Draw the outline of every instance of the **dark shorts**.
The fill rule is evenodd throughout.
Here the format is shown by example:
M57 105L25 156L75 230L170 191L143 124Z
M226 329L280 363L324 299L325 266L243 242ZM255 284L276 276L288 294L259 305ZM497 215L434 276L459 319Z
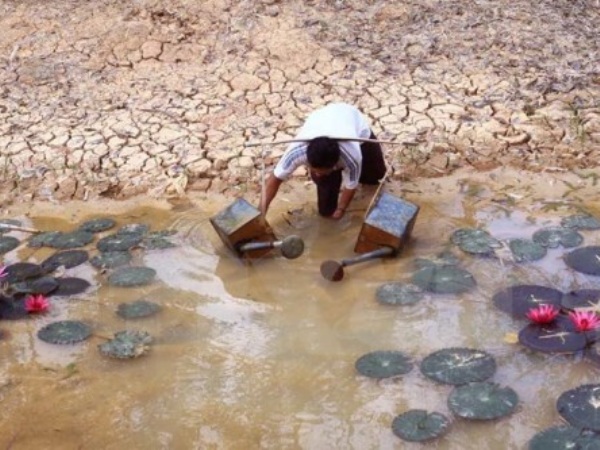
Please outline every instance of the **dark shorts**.
M359 181L361 184L372 185L376 185L384 177L386 170L382 149L380 143L373 143L367 142L360 145L362 157L361 174ZM323 216L331 216L337 208L342 179L342 170L337 170L326 176L317 178L311 176L317 187L318 204L319 214ZM372 131L370 139L377 139Z

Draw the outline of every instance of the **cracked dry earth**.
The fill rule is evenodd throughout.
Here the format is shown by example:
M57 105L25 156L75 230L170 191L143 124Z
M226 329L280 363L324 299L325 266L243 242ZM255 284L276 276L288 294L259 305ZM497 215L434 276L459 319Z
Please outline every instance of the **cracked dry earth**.
M234 189L256 190L264 162L268 170L286 146L245 147L244 143L291 138L308 113L331 101L343 101L357 105L368 116L378 137L405 143L385 148L396 179L443 175L463 166L483 170L503 165L534 171L584 170L597 167L600 156L600 0L416 0L396 3L383 0L205 0L67 1L3 0L0 4L0 164L2 182L0 201L91 199L97 197L124 198L145 192L155 197L181 195L188 191L228 192Z

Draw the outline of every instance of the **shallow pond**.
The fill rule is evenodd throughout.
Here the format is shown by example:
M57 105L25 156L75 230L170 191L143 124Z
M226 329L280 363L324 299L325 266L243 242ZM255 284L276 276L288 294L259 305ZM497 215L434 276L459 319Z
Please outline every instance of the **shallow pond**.
M291 261L275 255L245 264L226 249L207 220L234 199L215 198L185 202L174 207L141 200L123 203L17 206L5 209L2 214L37 229L66 231L91 218L112 217L120 225L144 222L153 230L175 229L174 248L135 250L133 264L155 268L155 282L141 287L116 287L107 285L108 274L86 263L66 270L64 275L85 278L93 284L83 295L51 298L49 312L15 321L0 320L0 446L13 449L69 448L196 448L409 449L423 446L402 441L391 432L393 418L410 408L437 411L451 419L450 431L431 445L441 449L521 449L540 431L563 422L556 410L556 401L562 392L598 380L598 367L581 356L537 353L513 341L525 323L493 307L492 294L513 284L540 284L564 291L600 287L600 278L576 273L563 263L564 248L550 249L544 258L531 263L515 263L505 245L493 259L465 254L448 242L457 228L480 227L502 242L512 238L529 238L538 228L559 224L561 218L584 210L598 217L600 209L595 178L566 174L525 175L502 170L486 174L462 173L448 178L389 185L386 190L421 206L411 241L400 257L347 266L344 280L336 283L321 278L319 267L324 260L350 258L369 200L369 192L360 193L351 211L339 223L315 217L312 186L300 184L283 190L268 215L277 236L300 235L306 244L304 255ZM455 417L446 405L453 386L433 383L419 371L419 362L434 351L453 346L485 350L495 358L497 369L490 381L513 388L520 398L517 409L509 416L493 421L471 421ZM420 302L406 306L385 306L375 301L376 288L390 281L410 281L417 258L431 259L450 249L476 280L476 287L463 294L426 294ZM354 364L361 355L378 350L399 350L411 357L416 366L405 375L377 381L358 374ZM121 330L144 330L155 338L148 353L136 359L120 360L104 357L97 348ZM66 319L80 320L92 326L92 337L74 345L51 345L37 338L37 331L48 323ZM156 315L128 321L115 314L119 304L143 298L162 305ZM56 250L21 246L3 256L5 266L18 261L40 262ZM581 231L585 245L600 245L600 231ZM25 240L30 234L15 230L7 234ZM94 255L95 243L86 247Z

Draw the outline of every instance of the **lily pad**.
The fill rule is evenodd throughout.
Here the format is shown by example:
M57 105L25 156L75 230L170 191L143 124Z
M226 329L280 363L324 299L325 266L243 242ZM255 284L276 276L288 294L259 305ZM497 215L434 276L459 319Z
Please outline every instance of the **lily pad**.
M561 225L565 227L575 228L581 230L595 230L600 229L600 220L590 215L584 214L579 214L563 218L561 221Z
M529 443L528 450L600 450L600 436L592 432L586 431L573 427L565 425L559 425L547 429L536 434Z
M523 345L534 350L547 353L573 353L584 349L587 344L587 339L585 333L576 332L574 326L567 316L558 316L554 321L548 324L541 324L531 323L524 327L519 333L519 342Z
M416 410L410 410L400 415L395 417L392 423L392 429L395 435L406 441L415 442L423 442L440 437L448 431L450 426L450 422L443 414L436 412L428 413L427 411L415 409Z
M355 368L360 374L371 378L382 379L405 374L412 370L413 364L410 357L399 351L375 351L361 356L355 363Z
M532 262L543 258L547 253L547 248L529 239L510 239L508 244L513 256L514 260L519 263L524 262Z
M160 305L149 301L143 300L138 300L132 302L119 304L116 313L121 317L125 319L133 319L147 317L152 315L156 313L161 309Z
M435 266L424 267L413 274L412 282L423 290L436 293L447 294L456 294L465 292L473 288L476 284L475 280L472 274L463 269L453 265L439 265Z
M99 240L96 247L102 252L126 251L140 244L144 237L140 234L121 233L123 234L115 234L107 236Z
M111 251L107 252L103 252L95 256L90 259L90 263L95 267L99 269L110 268L114 268L122 266L128 264L132 259L132 255L127 251Z
M68 250L55 253L41 263L42 271L46 273L52 272L59 267L72 268L84 263L88 260L89 256L87 251L83 250Z
M135 224L128 224L121 227L117 232L117 234L128 234L139 235L141 236L146 234L149 230L149 226L145 224L133 223Z
M509 415L514 411L518 404L518 396L514 390L509 387L502 387L495 383L487 382L478 382L456 387L451 393L448 400L449 409L458 416L466 419L481 420L488 420L497 419Z
M420 368L422 373L427 377L437 382L447 384L456 385L460 385L478 381L483 381L493 376L496 370L496 363L494 358L486 352L480 350L465 348L447 348L435 352L427 356L421 363Z
M66 277L62 278L58 278L57 281L59 285L58 289L51 293L52 296L68 296L80 294L86 291L91 285L87 280L79 278L71 277Z
M81 231L77 230L72 232L66 232L60 233L51 239L45 244L48 246L54 248L66 249L73 248L83 247L90 243L94 240L94 234L86 231Z
M35 235L30 238L28 242L28 246L34 248L49 247L51 242L63 233L56 231L49 231L47 232L43 232Z
M564 295L562 302L562 307L569 309L588 309L600 311L600 289L582 289L578 290L572 291Z
M38 338L45 342L64 345L65 344L71 344L83 341L91 336L92 330L90 326L80 321L70 320L64 320L51 323L40 329L37 334Z
M584 239L582 235L572 228L562 227L547 227L535 232L532 237L534 242L549 248L557 248L562 245L564 247L577 247L582 243Z
M535 285L516 285L497 292L492 299L495 306L501 310L519 318L526 318L526 315L530 309L535 308L542 304L549 304L560 308L563 295L561 291L550 287Z
M455 254L450 251L444 251L433 258L416 258L413 262L416 269L419 269L432 266L449 265L456 265L460 264L460 260Z
M96 233L102 232L108 230L112 228L116 225L116 221L110 218L100 218L96 219L89 220L80 225L79 230L87 232Z
M138 357L146 354L152 341L152 337L148 334L149 333L131 330L116 332L113 339L99 345L98 348L101 353L106 356L119 359L129 359Z
M40 294L47 295L51 293L56 290L59 286L59 284L55 278L51 277L43 277L37 279L24 281L17 283L13 284L12 288L15 292L23 294Z
M156 271L154 269L147 267L127 267L125 268L119 269L110 275L108 279L110 285L123 287L132 287L145 285L151 283L156 275Z
M565 256L564 260L567 265L576 271L586 274L600 276L600 246L587 246L572 251Z
M464 228L454 231L451 237L451 241L466 253L483 256L489 256L494 254L494 249L502 246L498 240L494 238L487 231L480 229Z
M404 306L416 304L418 302L423 298L424 294L422 290L416 285L397 282L382 284L376 291L376 296L377 300L380 304L398 306Z
M18 299L0 298L0 319L7 320L18 320L26 318L29 314L26 309L24 299Z
M571 425L576 428L593 430L597 432L600 431L600 384L586 384L565 392L560 395L557 401L557 409L559 414Z
M43 275L43 271L39 265L32 263L22 262L11 264L5 268L6 273L6 277L3 278L3 281L10 284L23 281L30 279L39 277Z
M10 236L0 236L0 254L4 254L9 252L13 250L19 246L20 242L17 238Z
M149 250L159 249L163 249L176 247L176 245L164 237L154 236L156 237L145 237L143 240L141 245L145 248Z

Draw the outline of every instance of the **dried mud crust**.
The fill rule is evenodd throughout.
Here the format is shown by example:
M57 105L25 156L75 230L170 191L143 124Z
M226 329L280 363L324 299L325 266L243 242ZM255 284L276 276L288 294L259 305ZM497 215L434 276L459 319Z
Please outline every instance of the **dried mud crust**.
M291 138L308 113L332 100L356 104L368 116L378 137L405 143L385 148L394 179L443 175L469 165L481 170L510 165L529 170L579 170L597 167L600 156L600 42L597 38L600 10L596 0L432 1L399 2L351 0L345 1L209 0L204 2L143 0L133 3L104 1L5 1L0 7L0 165L1 201L84 199L97 197L126 198L143 192L158 197L184 194L188 190L224 192L230 189L257 191L263 163L268 171L286 146L244 147L245 142Z

